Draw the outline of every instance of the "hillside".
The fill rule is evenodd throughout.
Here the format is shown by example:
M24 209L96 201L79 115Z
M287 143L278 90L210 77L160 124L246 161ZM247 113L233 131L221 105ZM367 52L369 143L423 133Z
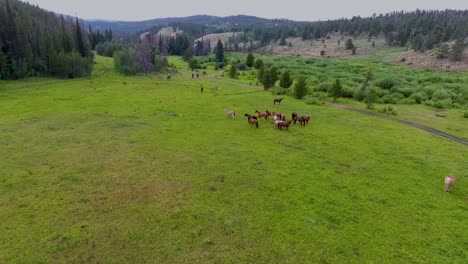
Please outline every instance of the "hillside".
M367 37L361 37L355 38L348 36L331 35L330 37L311 40L304 40L301 38L287 38L284 45L280 45L280 41L277 41L259 49L259 52L275 55L294 56L300 55L306 57L327 57L336 58L351 57L353 56L352 51L345 48L345 43L349 38L353 39L353 43L356 47L356 56L370 56L375 55L390 48L383 38L372 38L370 42ZM375 46L372 46L373 41Z
M163 18L141 21L116 21L94 20L88 20L86 24L90 25L93 29L98 29L102 30L109 29L118 34L127 33L135 33L147 30L153 27L161 26L163 27L172 24L183 23L187 24L210 25L216 25L220 26L227 25L246 25L253 24L270 23L275 20L264 19L252 16L247 16L243 15L235 16L222 17L203 15L195 15L197 16Z

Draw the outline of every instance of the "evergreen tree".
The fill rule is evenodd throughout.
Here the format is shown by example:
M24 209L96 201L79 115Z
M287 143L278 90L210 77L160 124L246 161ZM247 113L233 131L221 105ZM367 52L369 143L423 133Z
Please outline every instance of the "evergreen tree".
M463 52L465 48L465 45L463 41L459 39L458 39L452 47L450 52L450 56L452 60L456 61L460 61L461 60L463 56Z
M280 82L280 86L283 88L289 88L292 84L293 82L290 76L289 71L284 71L282 75L281 74Z
M260 64L257 75L257 77L259 81L259 82L263 83L263 76L265 72L264 65L262 64Z
M436 57L439 59L444 59L448 58L450 51L448 44L444 43L445 44L440 45L436 52Z
M342 89L342 86L340 81L341 80L337 79L336 80L332 86L331 87L329 92L332 96L334 100L335 103L337 101L335 100L341 96Z
M255 62L254 68L255 67L257 69L259 69L264 66L264 64L262 60L261 59L257 59Z
M217 45L215 49L215 53L216 61L221 63L222 62L224 61L224 48L222 43L221 40L218 40Z
M297 81L294 88L294 96L298 99L302 99L307 93L307 86L306 81L304 77L300 77Z
M249 67L253 67L254 65L255 59L252 53L250 53L247 55L246 64Z
M75 34L76 32L76 46L79 53L84 57L88 55L88 52L84 41L83 38L80 24L78 19L76 19Z
M353 40L350 38L346 41L345 46L346 50L351 50L355 47L353 43Z
M269 70L270 76L270 82L272 87L276 85L275 84L278 80L278 75L279 75L278 71L279 71L277 67L273 65L274 66L271 66Z
M365 98L366 108L368 109L372 109L373 107L373 105L376 101L378 97L378 96L375 90L372 88L373 89L369 89L367 93Z
M229 72L229 77L233 79L237 77L237 68L235 64L231 64Z

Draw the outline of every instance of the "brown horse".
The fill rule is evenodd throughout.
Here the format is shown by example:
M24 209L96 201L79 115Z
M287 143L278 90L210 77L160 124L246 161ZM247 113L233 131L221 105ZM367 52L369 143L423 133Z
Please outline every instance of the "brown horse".
M301 126L306 126L304 125L308 124L309 121L311 117L309 116L311 115L306 115L308 116L303 116L297 117L297 122L298 120Z
M274 104L279 103L277 104L281 104L281 103L283 99L284 98L276 98L273 100Z
M252 118L257 120L257 117L246 113L244 116L248 118L246 119L248 119Z
M298 117L298 114L295 112L293 112L292 115L292 119L294 122L295 125Z
M284 129L282 128L288 129L290 125L292 122L292 120L285 122L287 121L278 120L276 122L275 120L275 125L276 125L278 129Z
M265 120L267 120L269 116L268 113L263 113L257 110L255 111L257 114L259 119L260 118L265 118Z
M251 126L255 126L257 128L259 127L257 119L251 116L251 117L248 118L248 122Z

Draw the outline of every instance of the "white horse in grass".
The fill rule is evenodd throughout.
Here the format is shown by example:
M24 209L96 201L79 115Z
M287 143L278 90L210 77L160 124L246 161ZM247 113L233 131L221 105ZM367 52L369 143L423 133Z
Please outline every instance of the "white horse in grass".
M446 176L444 181L445 187L445 192L449 192L451 187L454 185L455 180L455 176L453 175L449 175L447 176Z
M227 116L227 117L231 118L235 118L236 113L235 112L235 111L230 110L226 108L224 110Z

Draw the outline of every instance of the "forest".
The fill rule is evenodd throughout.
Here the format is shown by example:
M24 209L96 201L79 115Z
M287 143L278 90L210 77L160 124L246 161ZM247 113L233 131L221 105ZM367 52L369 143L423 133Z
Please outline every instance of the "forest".
M93 57L89 40L88 32L82 28L82 22L78 19L52 13L26 3L14 0L0 0L0 79L17 79L32 76L54 76L62 78L72 78L90 75L93 65Z
M439 47L440 58L450 57L458 60L466 46L465 40L468 35L468 11L446 10L442 11L428 10L418 10L411 12L395 12L363 18L359 16L334 20L310 22L299 22L282 19L266 19L248 16L235 16L223 18L204 16L194 16L185 18L157 19L152 22L157 23L152 27L138 32L132 31L123 33L110 22L106 24L110 28L102 29L102 22L86 21L46 11L30 4L14 0L0 0L0 79L16 79L31 76L54 76L62 78L75 78L89 75L93 65L93 50L104 56L119 56L118 51L124 50L128 58L138 58L139 62L131 72L138 73L147 73L161 67L155 67L155 56L180 55L189 59L193 56L206 56L213 50L209 41L202 39L208 33L238 32L223 43L224 50L249 52L257 48L279 41L279 45L291 45L285 40L290 37L300 37L304 40L326 38L333 34L339 34L348 38L365 35L370 39L374 37L384 37L388 46L408 47L418 51L422 51ZM169 36L163 36L157 33L161 28L170 26L176 34ZM445 43L449 41L456 41L451 51ZM112 26L119 34L113 33ZM115 23L122 26L127 23ZM134 56L129 55L134 52Z

